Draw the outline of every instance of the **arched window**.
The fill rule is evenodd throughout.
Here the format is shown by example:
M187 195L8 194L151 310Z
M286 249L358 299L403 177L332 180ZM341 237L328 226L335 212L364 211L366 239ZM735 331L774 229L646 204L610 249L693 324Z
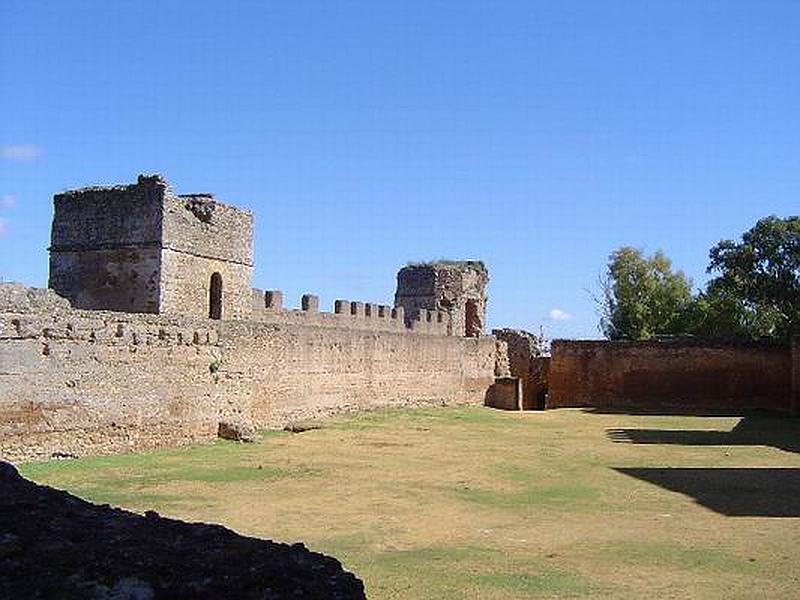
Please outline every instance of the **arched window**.
M218 320L222 318L222 297L223 287L221 273L216 272L211 275L209 291L209 318Z

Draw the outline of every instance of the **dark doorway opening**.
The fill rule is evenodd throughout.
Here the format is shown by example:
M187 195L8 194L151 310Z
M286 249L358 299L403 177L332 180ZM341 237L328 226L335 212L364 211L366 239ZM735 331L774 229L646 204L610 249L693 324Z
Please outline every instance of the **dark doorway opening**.
M545 410L546 406L548 392L547 388L543 388L538 391L535 403L534 410Z
M209 318L218 320L222 318L222 292L223 290L221 273L216 272L212 274L210 281L209 294Z
M476 300L472 299L467 299L465 306L465 330L464 335L467 337L479 337L481 333L481 324L478 311L478 304Z

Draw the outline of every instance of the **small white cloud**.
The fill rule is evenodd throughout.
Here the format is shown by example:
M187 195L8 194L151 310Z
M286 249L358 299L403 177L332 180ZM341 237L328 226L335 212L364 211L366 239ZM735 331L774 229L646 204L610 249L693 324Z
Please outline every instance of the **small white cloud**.
M0 197L0 209L10 209L14 207L16 203L16 197L12 194L7 194Z
M16 145L10 145L0 146L0 157L5 160L24 162L25 161L31 161L40 157L44 153L41 147L34 144L18 144Z
M549 318L554 321L563 321L567 320L571 318L571 314L558 308L554 308L549 311Z
M7 220L3 219L0 219L0 238L4 237L7 234L8 230L8 224Z

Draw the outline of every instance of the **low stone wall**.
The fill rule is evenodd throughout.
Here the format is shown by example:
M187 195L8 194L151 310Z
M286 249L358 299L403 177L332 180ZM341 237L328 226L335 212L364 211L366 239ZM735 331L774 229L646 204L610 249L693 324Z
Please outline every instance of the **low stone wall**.
M411 331L384 331L295 322L218 321L139 314L73 310L52 292L0 284L0 457L13 461L47 458L52 456L109 453L181 444L214 438L219 420L244 420L261 427L285 425L289 421L360 408L446 403L481 403L494 378L494 338L457 338Z
M521 401L522 391L521 380L517 377L498 377L492 386L488 389L486 394L485 405L492 408L515 411L521 410Z
M505 353L498 349L498 356L502 361L503 353L507 357L508 371L511 376L519 378L521 383L521 391L519 403L519 410L543 410L545 406L545 398L548 391L549 364L550 358L546 356L541 356L540 339L527 331L504 328L492 330L492 334L499 342L505 344L506 348Z
M569 407L594 407L602 409L655 409L672 408L698 410L733 410L763 409L792 412L792 353L788 345L775 342L724 342L695 340L628 342L555 340L551 347L548 408Z

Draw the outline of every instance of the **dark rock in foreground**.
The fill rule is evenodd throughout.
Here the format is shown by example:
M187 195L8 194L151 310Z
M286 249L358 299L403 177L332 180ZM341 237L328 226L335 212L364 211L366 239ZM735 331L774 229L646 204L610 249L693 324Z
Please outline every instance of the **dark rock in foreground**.
M365 599L363 584L352 574L345 571L337 560L308 550L301 544L290 545L241 536L219 525L195 524L160 517L155 511L142 516L106 505L98 506L57 490L23 479L12 465L0 461L0 598L80 598L125 600L176 599L253 599L264 600L290 598L336 599Z

